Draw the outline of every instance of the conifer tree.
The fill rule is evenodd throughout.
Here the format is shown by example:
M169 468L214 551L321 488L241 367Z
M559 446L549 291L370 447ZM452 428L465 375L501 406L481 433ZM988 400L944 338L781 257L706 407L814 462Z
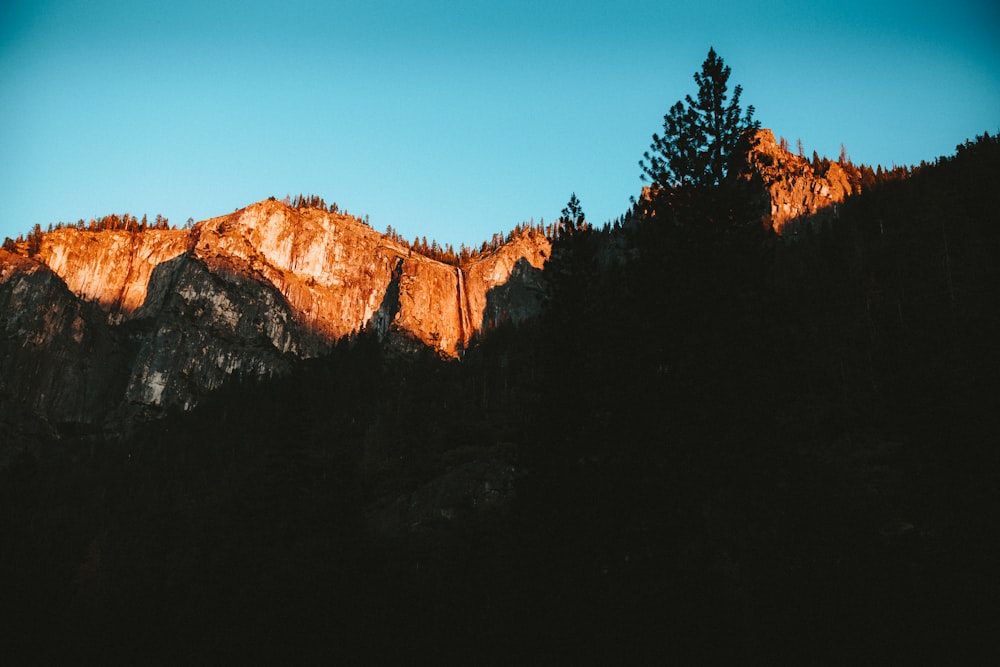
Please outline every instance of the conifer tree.
M759 121L753 121L754 106L748 106L745 115L740 107L741 85L735 86L731 99L727 94L730 69L711 47L700 71L693 76L698 87L697 100L688 95L669 109L664 117L663 136L654 134L650 148L639 162L643 175L655 188L668 188L685 185L701 186L721 184L726 176L729 159L744 130L761 127Z
M561 212L561 216L559 220L563 235L572 235L577 232L584 229L586 225L586 219L580 202L574 191L567 205Z
M41 225L36 223L33 228L27 239L27 251L29 257L33 257L41 250L42 232Z

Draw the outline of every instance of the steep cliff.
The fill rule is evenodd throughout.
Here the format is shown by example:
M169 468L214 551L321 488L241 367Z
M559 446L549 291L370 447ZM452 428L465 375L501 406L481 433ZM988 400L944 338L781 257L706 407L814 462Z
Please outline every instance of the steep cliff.
M809 160L784 150L776 141L771 129L761 129L745 134L735 152L736 162L731 170L737 179L751 184L763 193L761 202L763 223L779 234L786 234L793 231L792 227L786 227L790 222L804 220L814 216L833 213L836 205L844 201L846 197L859 192L860 188L853 185L839 163L826 161L820 174Z
M92 423L122 389L129 345L108 328L102 312L73 295L58 276L40 262L0 250L0 421L18 417L34 431L69 423L83 424ZM45 420L30 419L31 415L45 415Z
M147 287L154 269L161 264L182 254L187 250L190 234L180 230L151 230L140 233L121 231L84 231L68 228L54 231L44 236L37 258L63 279L69 290L84 300L95 302L106 312L110 323L118 323L130 317L145 301Z
M101 404L125 414L175 406L190 408L233 373L260 378L283 372L292 360L320 355L338 339L368 329L392 346L406 350L429 346L445 356L458 357L491 322L529 317L539 309L541 294L539 275L551 249L547 238L529 231L462 268L429 259L385 237L351 217L310 208L294 209L271 199L224 216L202 221L189 230L130 232L63 229L45 235L35 259L9 253L1 255L0 330L4 334L6 379L0 387L9 405L15 395L38 414L61 421L92 421ZM105 364L108 355L124 360L120 364Z

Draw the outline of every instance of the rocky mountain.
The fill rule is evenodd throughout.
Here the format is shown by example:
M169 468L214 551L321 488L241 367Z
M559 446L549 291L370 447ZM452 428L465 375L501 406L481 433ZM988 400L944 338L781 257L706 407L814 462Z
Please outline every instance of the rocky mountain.
M804 222L836 211L836 205L843 203L847 197L860 192L860 186L852 183L845 169L836 162L824 162L822 171L805 158L785 150L776 140L771 129L761 129L745 134L735 154L737 162L733 171L737 179L749 183L760 195L763 225L781 235L793 233L795 227Z
M96 423L112 408L121 418L177 406L188 409L230 376L267 377L282 373L293 360L321 355L337 341L367 329L392 346L407 351L429 346L444 357L460 357L473 338L495 321L524 319L538 311L542 296L539 274L550 252L550 241L530 230L461 267L444 264L406 248L351 217L312 208L293 208L272 199L196 224L191 230L85 231L68 228L46 234L34 258L1 250L0 255L0 371L0 411L30 411L54 423Z

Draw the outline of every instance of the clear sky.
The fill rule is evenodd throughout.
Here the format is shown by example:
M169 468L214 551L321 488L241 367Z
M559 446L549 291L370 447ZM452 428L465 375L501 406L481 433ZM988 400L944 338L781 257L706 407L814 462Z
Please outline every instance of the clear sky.
M953 152L957 142L1000 129L1000 8L995 0L786 2L678 2L412 1L276 2L189 0L1 0L0 5L0 238L30 231L31 226L115 213L162 214L177 224L219 215L272 195L314 193L356 214L369 214L373 227L455 244L476 244L529 218L554 220L574 190L594 223L621 215L641 186L637 163L670 105L695 89L692 78L711 46L723 57L763 125L812 151L835 158L842 142L855 163L910 164Z

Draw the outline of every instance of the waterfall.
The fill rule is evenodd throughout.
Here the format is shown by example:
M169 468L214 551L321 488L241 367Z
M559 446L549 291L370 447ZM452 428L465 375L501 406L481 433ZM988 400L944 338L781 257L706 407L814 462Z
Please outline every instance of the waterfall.
M464 279L464 272L460 267L456 267L458 320L459 326L459 338L458 343L463 351L473 334L468 297L465 290Z

